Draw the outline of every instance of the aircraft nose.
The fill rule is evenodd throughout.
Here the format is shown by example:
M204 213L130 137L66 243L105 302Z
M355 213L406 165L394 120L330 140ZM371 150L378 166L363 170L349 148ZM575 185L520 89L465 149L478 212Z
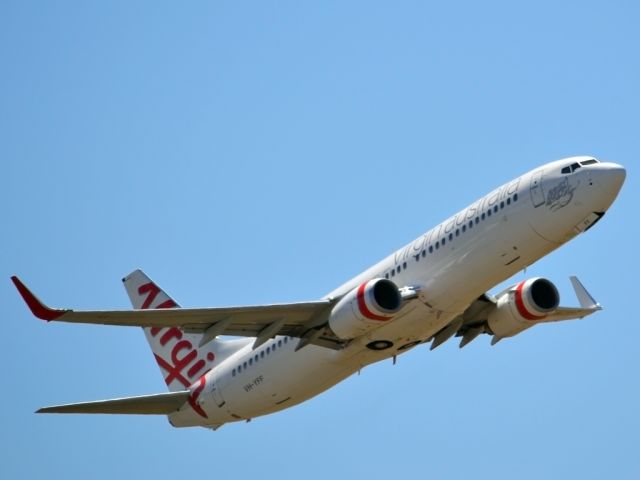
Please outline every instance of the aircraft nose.
M595 165L591 172L591 178L596 184L604 198L603 200L607 203L606 208L614 201L620 190L626 178L626 171L624 167L618 164L606 162Z
M611 163L611 169L610 174L612 182L618 192L620 190L626 178L626 169L622 165Z

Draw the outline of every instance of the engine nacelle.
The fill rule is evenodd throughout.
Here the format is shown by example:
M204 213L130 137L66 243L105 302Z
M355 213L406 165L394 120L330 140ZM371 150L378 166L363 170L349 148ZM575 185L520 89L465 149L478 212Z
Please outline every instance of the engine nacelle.
M341 339L352 339L381 326L386 322L391 320L402 307L402 299L398 288L390 279L376 278L362 284L348 293L335 305L330 314L328 323L332 331Z
M497 305L489 314L487 323L493 334L500 338L513 336L545 319L547 315L554 313L558 307L560 299L558 291L554 284L545 278L537 277L519 283L508 289L497 298Z

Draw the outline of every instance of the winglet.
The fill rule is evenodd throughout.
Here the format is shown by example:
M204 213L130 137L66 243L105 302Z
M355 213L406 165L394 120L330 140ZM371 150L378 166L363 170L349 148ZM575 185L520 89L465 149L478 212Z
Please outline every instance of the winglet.
M576 276L571 276L570 279L571 282L579 302L582 308L592 310L601 310L602 306L592 297Z
M53 309L47 306L43 303L21 282L17 276L12 276L11 279L20 294L33 314L38 318L43 320L50 321L55 320L69 311L70 310Z

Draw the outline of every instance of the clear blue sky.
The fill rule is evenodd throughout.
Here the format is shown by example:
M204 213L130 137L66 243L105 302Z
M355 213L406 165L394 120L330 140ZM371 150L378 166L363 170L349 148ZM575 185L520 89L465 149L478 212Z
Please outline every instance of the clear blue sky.
M387 478L391 475L445 479L640 478L637 278L640 45L640 10L635 2L442 2L49 2L5 1L0 4L0 198L2 205L0 296L4 307L1 358L6 382L0 398L0 477L5 478L258 478ZM629 178L617 202L597 227L528 269L525 276L544 275L559 284L566 304L575 303L567 277L576 273L606 309L586 320L539 327L492 347L485 336L460 351L454 341L432 352L423 346L392 362L375 365L304 405L245 424L229 425L214 433L201 429L173 430L163 417L41 416L31 413L43 405L164 391L162 379L139 329L42 323L32 318L8 279L17 273L48 303L82 309L129 307L119 278L140 266L184 306L214 306L316 299L498 185L540 164L577 153L625 164Z

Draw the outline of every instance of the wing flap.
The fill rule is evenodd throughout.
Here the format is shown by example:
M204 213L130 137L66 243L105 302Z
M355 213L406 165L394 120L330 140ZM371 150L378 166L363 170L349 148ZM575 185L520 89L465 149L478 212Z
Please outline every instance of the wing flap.
M189 390L183 391L131 397L69 404L46 407L37 410L36 413L67 413L90 414L144 414L167 415L177 410L188 401L190 394Z

